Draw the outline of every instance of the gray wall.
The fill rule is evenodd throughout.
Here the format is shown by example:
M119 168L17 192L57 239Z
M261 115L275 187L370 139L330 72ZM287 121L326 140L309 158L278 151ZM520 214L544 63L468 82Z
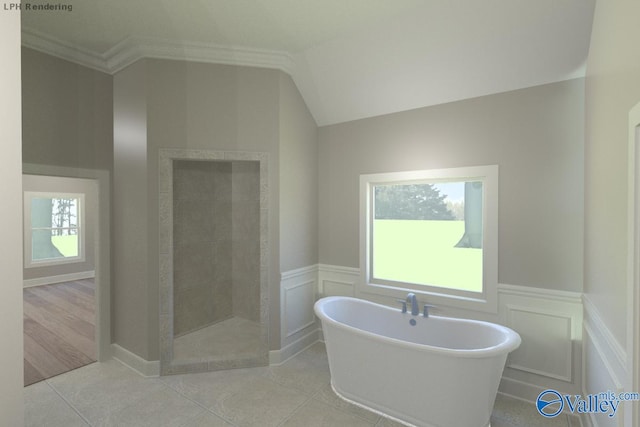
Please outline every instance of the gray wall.
M583 204L583 149L584 79L557 83L319 128L320 263L359 268L359 174L499 164L499 283L573 291L582 291L584 209Z
M154 331L154 324L150 314L153 300L148 266L149 258L155 254L149 248L148 235L150 227L148 217L148 210L154 212L153 208L148 207L147 197L148 178L146 168L147 158L146 75L146 63L141 61L114 76L114 150L112 254L113 277L112 284L112 341L132 352L148 360L155 360L151 351L150 336Z
M272 348L279 348L279 178L278 174L279 126L279 72L274 70L167 60L142 60L115 75L115 126L118 131L115 138L116 162L114 189L116 196L114 203L115 228L113 238L117 258L113 317L115 321L115 342L148 360L157 360L159 356L158 287L158 148L173 148L269 152L269 204L270 248L269 282L271 311L270 324L270 339ZM135 193L136 200L130 206L121 202L116 195L121 191Z
M291 78L276 70L159 60L142 60L111 76L23 47L24 150L23 161L31 163L113 171L112 329L113 341L148 360L158 360L158 248L157 151L159 147L194 148L269 152L270 232L270 341L272 350L279 348L279 272L317 263L317 128ZM282 181L287 195L280 201L279 186ZM280 242L280 224L284 227L282 248ZM280 146L287 148L280 159Z
M22 67L22 130L23 134L22 161L29 164L85 169L104 170L111 173L113 169L113 76L23 47L21 51ZM26 269L24 273L26 279L71 272L66 266L43 269ZM74 271L89 271L95 267L87 264Z
M627 341L627 240L629 233L627 225L628 117L629 112L640 100L640 46L637 42L640 37L640 27L635 19L640 13L640 2L623 2L614 6L609 2L597 2L596 6L586 80L586 146L585 179L586 183L585 206L585 292L591 297L608 329L624 349Z
M316 264L318 260L318 155L318 133L316 124L290 76L280 73L280 244L281 258L280 267L282 272Z
M113 79L110 75L26 48L22 48L23 162L29 163L92 169L112 170L113 158Z

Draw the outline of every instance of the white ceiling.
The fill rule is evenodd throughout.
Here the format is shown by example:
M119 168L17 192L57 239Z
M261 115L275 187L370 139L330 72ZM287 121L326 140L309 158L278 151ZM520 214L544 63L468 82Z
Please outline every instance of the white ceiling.
M595 0L188 0L61 0L62 4L72 4L73 11L22 11L23 45L113 73L142 56L178 58L279 68L292 75L317 123L321 126L548 83L583 76L588 51Z

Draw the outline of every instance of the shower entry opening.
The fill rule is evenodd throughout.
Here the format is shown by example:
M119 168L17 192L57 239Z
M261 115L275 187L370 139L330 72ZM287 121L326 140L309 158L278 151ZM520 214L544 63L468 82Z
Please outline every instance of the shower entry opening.
M267 155L263 153L190 150L160 150L160 278L161 374L206 371L268 364L267 273L267 202L268 198L266 169Z

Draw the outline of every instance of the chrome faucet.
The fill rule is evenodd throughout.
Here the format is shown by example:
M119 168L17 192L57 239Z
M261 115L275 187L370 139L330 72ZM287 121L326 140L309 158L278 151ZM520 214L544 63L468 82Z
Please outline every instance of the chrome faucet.
M411 314L416 317L419 313L419 311L418 304L416 296L414 293L408 293L407 297L406 298L406 302L411 304Z
M411 315L415 316L419 315L419 311L417 299L416 295L413 293L408 293L406 299L400 299L396 300L402 305L402 310L401 308L402 313L407 313L408 309L408 304L411 304ZM423 317L428 318L429 316L429 308L435 308L436 306L429 304L424 304L423 311Z

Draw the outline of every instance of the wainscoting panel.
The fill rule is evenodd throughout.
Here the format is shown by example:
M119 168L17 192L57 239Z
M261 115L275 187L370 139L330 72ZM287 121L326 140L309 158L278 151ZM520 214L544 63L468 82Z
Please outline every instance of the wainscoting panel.
M518 331L522 339L522 345L510 355L508 367L518 369L536 374L569 382L572 382L572 316L507 304L506 308L507 316L507 325Z
M330 296L355 296L355 286L360 274L360 270L356 268L343 267L321 264L318 267L319 287L318 292L321 297Z
M313 306L316 300L318 285L318 265L313 265L290 271L283 272L281 277L280 296L281 318L280 322L281 332L281 349L269 353L270 364L279 364L318 340L319 326L314 315Z
M313 311L313 305L315 301L315 296L316 280L308 280L289 287L285 284L282 289L284 293L284 308L283 312L285 320L285 338L288 338L298 332L306 328L314 325L315 321Z
M583 320L582 295L578 293L500 284L498 288L499 298L499 322L511 328L520 334L522 341L521 346L509 355L501 386L501 391L533 402L539 393L547 389L555 389L562 393L573 394L580 393L582 388L582 324Z

